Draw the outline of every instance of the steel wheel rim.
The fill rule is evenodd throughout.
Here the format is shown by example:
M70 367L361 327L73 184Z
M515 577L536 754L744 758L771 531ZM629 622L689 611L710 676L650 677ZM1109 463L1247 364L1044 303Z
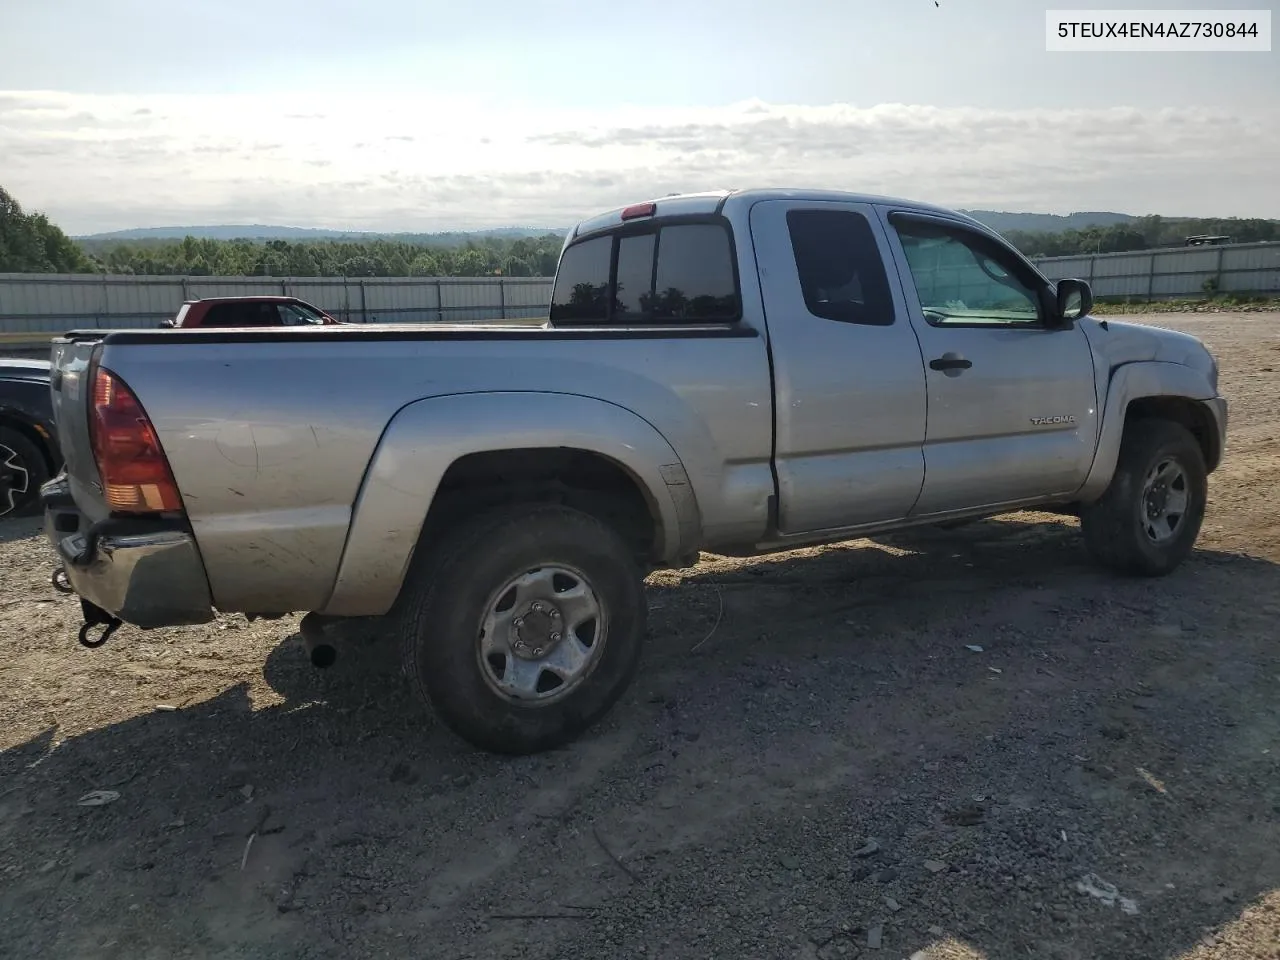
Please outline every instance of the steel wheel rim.
M582 572L565 564L541 564L513 577L489 595L478 627L476 649L479 668L491 690L504 700L524 706L544 706L564 699L580 686L600 662L608 635L607 609L598 592Z
M1187 472L1175 458L1167 457L1156 462L1148 472L1144 483L1141 501L1141 520L1144 533L1150 542L1162 545L1172 540L1181 532L1191 505L1192 496Z
M16 509L19 495L29 492L30 473L16 451L6 445L0 444L0 516L7 515Z

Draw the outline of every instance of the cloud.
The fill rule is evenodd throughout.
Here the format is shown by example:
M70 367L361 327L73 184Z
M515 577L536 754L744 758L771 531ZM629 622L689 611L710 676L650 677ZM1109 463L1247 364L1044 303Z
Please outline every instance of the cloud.
M463 100L267 97L236 95L97 96L21 91L0 93L0 156L4 156L3 183L28 208L41 210L73 232L180 223L246 221L354 228L424 230L519 224L560 226L625 203L678 191L759 185L816 186L911 197L949 205L1051 212L1101 209L1181 215L1280 216L1273 170L1280 168L1280 111L1142 110L1121 106L1103 110L1005 110L893 104L874 106L772 104L756 101L715 108L515 111Z

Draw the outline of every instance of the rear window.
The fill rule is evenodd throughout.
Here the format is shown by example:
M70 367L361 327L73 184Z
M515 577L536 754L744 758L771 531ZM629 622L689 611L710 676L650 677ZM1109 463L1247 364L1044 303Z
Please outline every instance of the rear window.
M654 296L654 317L661 321L716 321L736 319L738 315L736 285L728 234L724 228L713 224L692 224L662 228L659 234Z
M869 325L891 325L894 321L894 309L886 272L869 223L862 215L851 211L821 210L792 210L786 216L799 279L807 310L815 316L831 320Z
M654 257L656 246L656 233L620 237L618 244L614 321L623 322L644 319L651 311Z
M601 237L568 248L562 257L558 268L553 295L551 318L553 322L604 322L608 316L608 293L613 241L612 237Z
M727 228L719 223L671 223L643 232L600 237L568 247L560 261L553 293L551 316L552 323L636 324L641 323L698 323L735 321L741 313L732 249Z

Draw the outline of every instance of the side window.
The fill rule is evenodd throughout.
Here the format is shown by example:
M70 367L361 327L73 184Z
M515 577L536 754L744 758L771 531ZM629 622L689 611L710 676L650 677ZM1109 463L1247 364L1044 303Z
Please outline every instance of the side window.
M869 223L862 215L848 211L826 210L792 210L787 215L788 230L806 308L814 316L831 320L870 325L891 325L894 321L894 306L883 261Z
M604 323L608 320L609 293L613 239L610 235L575 244L566 249L560 261L553 291L550 318L552 322L571 322Z
M212 306L209 310L202 326L219 328L277 326L280 322L274 305L269 303L225 303Z
M233 327L241 325L238 306L234 304L225 303L215 305L209 308L201 325L205 327Z
M726 228L715 224L686 224L663 227L659 233L653 301L655 321L722 322L736 320L740 315L732 253Z
M1039 326L1041 321L1037 291L1018 275L1021 271L1017 264L995 245L981 236L962 229L902 218L894 221L925 318L931 324L937 326Z
M280 317L274 304L268 303L245 305L239 323L244 326L263 327L272 327L280 325Z

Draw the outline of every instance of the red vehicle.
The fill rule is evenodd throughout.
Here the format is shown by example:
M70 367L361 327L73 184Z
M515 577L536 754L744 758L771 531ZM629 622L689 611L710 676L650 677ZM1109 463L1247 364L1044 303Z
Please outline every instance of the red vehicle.
M332 325L343 323L324 311L298 298L286 296L245 296L208 298L184 302L174 319L162 321L160 327L182 329L209 328Z

